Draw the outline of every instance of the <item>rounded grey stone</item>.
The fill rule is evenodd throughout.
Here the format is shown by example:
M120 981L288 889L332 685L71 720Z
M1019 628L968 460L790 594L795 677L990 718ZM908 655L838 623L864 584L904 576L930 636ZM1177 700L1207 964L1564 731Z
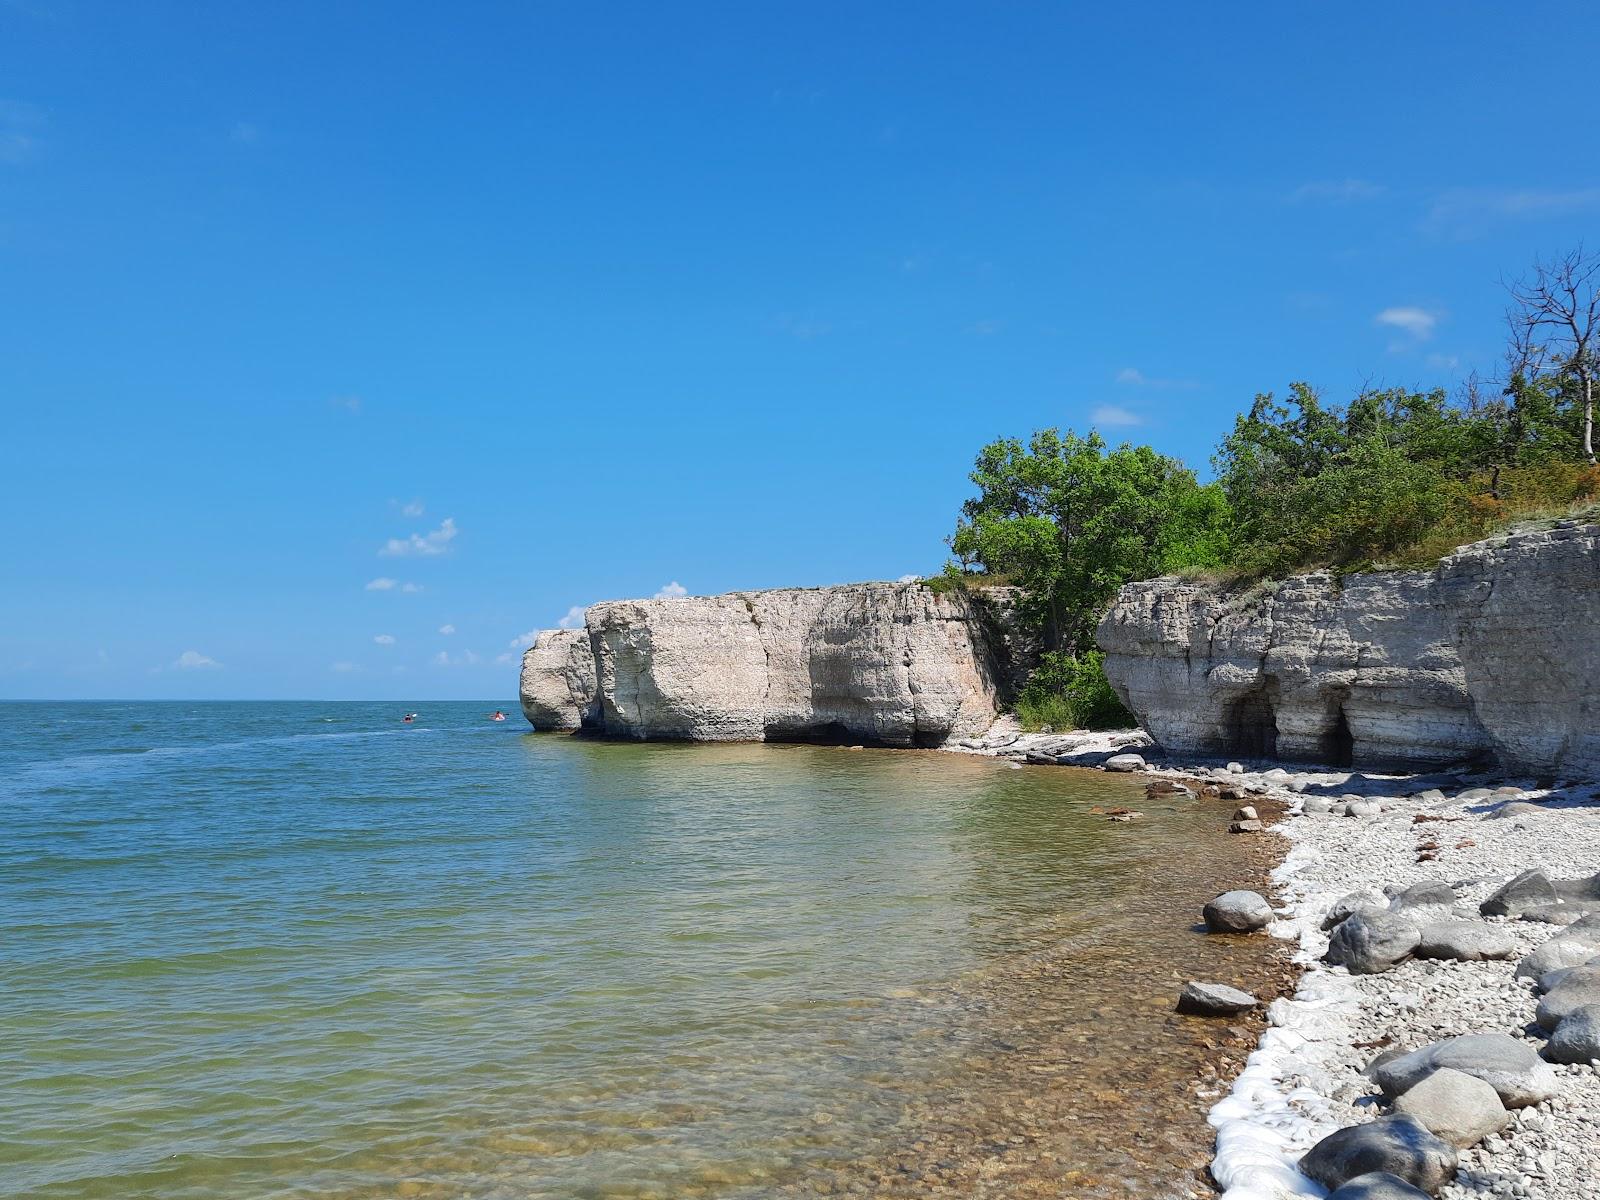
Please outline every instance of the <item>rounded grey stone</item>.
M1252 995L1227 985L1215 983L1189 982L1181 990L1177 1004L1177 1011L1193 1015L1208 1016L1232 1016L1258 1007L1260 1002Z
M1432 1195L1455 1177L1459 1160L1455 1148L1429 1132L1421 1123L1409 1115L1397 1114L1336 1131L1313 1146L1299 1162L1301 1172L1329 1189L1338 1188L1362 1175L1384 1171Z
M1516 952L1516 943L1509 933L1499 927L1480 922L1451 920L1422 925L1419 945L1415 953L1419 958L1460 961L1477 961L1512 958Z
M1600 1004L1590 1004L1576 1009L1567 1015L1556 1028L1545 1048L1544 1055L1550 1061L1563 1064L1584 1063L1600 1063Z
M1527 1043L1502 1033L1464 1035L1435 1042L1374 1068L1373 1077L1386 1096L1398 1097L1439 1069L1450 1068L1482 1080L1494 1088L1506 1108L1520 1108L1540 1103L1556 1094L1559 1082L1554 1071Z
M1585 1006L1600 1005L1600 964L1586 964L1575 966L1549 991L1541 999L1536 1010L1535 1021L1542 1029L1551 1030L1556 1028L1569 1016Z
M1219 895L1204 906L1203 915L1208 931L1215 933L1249 933L1266 927L1275 915L1269 902L1259 894L1248 890L1233 890Z
M1332 964L1343 966L1353 974L1374 974L1386 971L1412 955L1420 941L1420 929L1402 914L1362 908L1334 928L1324 960Z
M1389 1172L1370 1172L1351 1180L1328 1195L1327 1200L1427 1200L1428 1194Z
M1435 1071L1395 1099L1394 1110L1414 1117L1432 1133L1459 1148L1468 1148L1510 1123L1511 1117L1493 1087L1481 1079L1450 1068Z

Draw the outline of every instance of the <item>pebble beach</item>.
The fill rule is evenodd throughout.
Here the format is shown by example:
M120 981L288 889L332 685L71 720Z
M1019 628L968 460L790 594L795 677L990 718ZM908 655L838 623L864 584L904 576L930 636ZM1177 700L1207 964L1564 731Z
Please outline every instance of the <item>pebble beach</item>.
M1600 872L1600 787L1582 781L1560 785L1464 769L1417 776L1297 768L1258 763L1178 763L1164 759L1142 734L1031 734L1000 728L961 749L1033 765L1058 764L1134 770L1214 796L1245 799L1262 809L1264 830L1241 835L1281 837L1288 850L1271 875L1271 920L1262 934L1290 944L1300 975L1293 993L1267 1003L1265 1029L1241 1072L1217 1088L1209 1119L1217 1138L1210 1173L1225 1200L1279 1200L1330 1195L1385 1200L1432 1194L1448 1200L1489 1197L1558 1198L1600 1196L1600 1071L1594 1061L1549 1062L1552 1031L1541 993L1560 981L1544 968L1580 964L1600 954L1596 922L1580 923L1600 907L1600 893L1579 883ZM1534 1090L1501 1106L1494 1095L1480 1127L1463 1129L1426 1110L1424 1088L1406 1100L1385 1065L1441 1042L1469 1050L1486 1046L1513 1059ZM1366 1175L1339 1188L1312 1178L1353 1129L1368 1140L1404 1121L1409 1108L1447 1134L1417 1191L1397 1178ZM1410 923L1433 937L1386 960L1378 937L1378 960L1342 965L1338 918L1358 910L1375 926ZM1506 884L1534 868L1572 898L1555 903L1516 902L1527 883Z

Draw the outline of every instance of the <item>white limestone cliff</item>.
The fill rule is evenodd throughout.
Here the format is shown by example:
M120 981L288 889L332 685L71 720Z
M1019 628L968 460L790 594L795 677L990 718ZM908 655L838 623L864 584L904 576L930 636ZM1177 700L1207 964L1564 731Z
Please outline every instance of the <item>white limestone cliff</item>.
M729 593L721 596L606 602L588 609L586 634L594 682L588 694L573 688L570 657L579 653L569 642L564 656L541 640L523 659L523 708L537 728L574 728L621 739L853 741L896 746L932 746L985 731L996 715L1005 681L1012 677L1002 601L989 606L962 593L939 594L920 583L869 583L826 588Z
M1377 766L1438 764L1491 755L1508 768L1568 777L1600 773L1600 698L1594 687L1600 663L1600 528L1562 521L1550 529L1526 529L1461 548L1432 571L1375 573L1345 577L1313 573L1240 594L1168 578L1123 588L1097 630L1108 678L1160 746L1172 752L1283 758Z
M587 630L556 629L541 631L523 657L520 681L520 700L526 718L535 728L557 730L578 729L592 712L596 697L595 667Z

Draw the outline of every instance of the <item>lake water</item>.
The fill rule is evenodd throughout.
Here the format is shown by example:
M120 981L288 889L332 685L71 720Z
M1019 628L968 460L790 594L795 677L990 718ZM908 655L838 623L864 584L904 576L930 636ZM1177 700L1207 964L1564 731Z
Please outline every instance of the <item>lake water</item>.
M942 754L815 747L620 745L529 733L521 719L489 724L484 704L426 703L410 728L396 705L317 703L0 704L0 1195L43 1198L384 1197L749 1197L782 1194L1153 1195L1184 1184L1204 1135L1192 1089L1211 1029L1169 1012L1178 979L1190 975L1248 983L1270 968L1264 951L1192 933L1199 902L1254 873L1222 829L1228 804L1146 800L1136 779ZM1142 808L1146 820L1116 825L1095 809Z

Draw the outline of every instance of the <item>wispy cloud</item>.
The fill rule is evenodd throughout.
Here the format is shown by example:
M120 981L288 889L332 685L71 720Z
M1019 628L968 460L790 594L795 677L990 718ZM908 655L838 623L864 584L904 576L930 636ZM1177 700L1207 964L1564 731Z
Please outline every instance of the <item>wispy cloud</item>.
M688 590L674 579L660 588L654 595L654 599L682 598L688 595Z
M412 534L405 538L390 538L379 551L380 556L400 557L407 556L434 556L447 553L450 549L450 543L457 537L458 529L452 518L445 518L438 528L426 534Z
M559 628L566 629L575 629L585 627L586 608L581 606L572 606L564 616L557 623Z
M1114 381L1121 385L1154 390L1192 390L1200 385L1196 382L1189 379L1153 377L1134 367L1127 367L1117 371Z
M510 648L516 650L529 648L534 644L540 631L536 630L531 630L511 638L509 644Z
M443 650L436 653L430 661L434 666L449 667L469 665L475 665L482 661L479 655L471 650L466 650L458 655L453 656Z
M1097 426L1118 427L1129 427L1145 423L1140 415L1120 406L1107 404L1102 404L1094 408L1090 413L1091 423Z
M1439 313L1416 306L1393 306L1380 311L1374 318L1376 324L1401 330L1417 341L1425 340L1431 337L1438 323Z
M452 635L456 633L456 627L452 624L447 623L439 627L438 632L442 635Z
M1453 188L1442 191L1434 199L1423 221L1424 230L1435 234L1464 238L1479 236L1495 224L1552 218L1600 211L1600 187L1568 189L1528 188Z
M902 584L910 584L919 582L923 577L916 574L906 574L899 577L896 582Z
M508 665L516 662L516 656L509 652L504 652L496 656L494 662L498 665Z
M386 591L396 589L399 581L389 577L380 577L370 580L365 586L365 590L376 591Z
M46 122L43 111L33 105L15 101L0 100L0 164L20 165L32 158L38 147L38 136Z
M1427 365L1436 369L1451 371L1456 370L1460 365L1460 359L1457 355L1437 353L1430 353L1425 360Z
M396 643L396 639L393 635L387 634L380 634L373 637L374 643L384 646L391 646Z
M423 502L419 499L414 499L400 506L401 514L407 517L414 518L422 517L425 511Z
M354 414L359 414L363 407L363 399L358 395L338 395L330 398L329 402L332 407L339 408Z
M400 591L404 593L418 593L424 590L423 585L412 582L406 582L401 585Z
M190 670L216 669L221 668L223 664L195 650L186 650L171 664L175 669Z
M1357 178L1348 178L1340 180L1313 181L1301 185L1289 195L1292 202L1322 202L1338 204L1345 204L1378 198L1388 191L1383 185Z

